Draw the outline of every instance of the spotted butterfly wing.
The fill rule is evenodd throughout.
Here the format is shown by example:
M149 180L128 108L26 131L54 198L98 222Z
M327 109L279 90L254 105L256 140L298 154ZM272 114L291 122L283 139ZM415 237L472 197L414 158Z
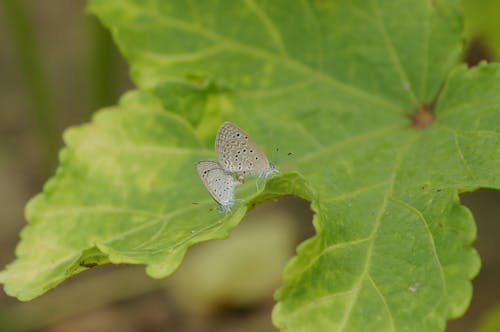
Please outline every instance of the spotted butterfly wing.
M254 140L250 138L246 132L231 122L224 122L219 129L217 134L215 146L219 161L225 171L237 174L239 177L251 175L267 176L274 171L274 165L270 163L267 157L263 151Z
M200 161L196 163L196 170L201 180L214 200L218 203L222 210L229 210L233 205L235 201L234 194L234 188L241 183L235 180L232 175L227 173L218 162L209 160L204 161Z

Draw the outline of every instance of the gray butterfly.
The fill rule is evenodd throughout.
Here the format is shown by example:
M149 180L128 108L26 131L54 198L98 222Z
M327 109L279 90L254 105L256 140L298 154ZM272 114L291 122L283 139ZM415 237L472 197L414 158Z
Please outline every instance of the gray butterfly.
M235 202L234 193L234 188L242 183L234 179L233 176L225 171L218 162L209 160L196 162L197 173L213 199L219 204L219 211L229 211Z
M224 122L219 128L216 139L215 146L216 151L220 164L225 171L236 174L240 181L245 176L257 175L259 177L267 177L277 171L274 163L269 162L268 158L263 151L254 140L250 138L246 132L231 122Z

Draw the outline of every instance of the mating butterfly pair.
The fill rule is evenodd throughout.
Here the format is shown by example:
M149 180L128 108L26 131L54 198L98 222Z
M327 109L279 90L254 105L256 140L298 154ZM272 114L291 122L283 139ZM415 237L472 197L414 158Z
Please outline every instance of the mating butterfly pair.
M198 174L200 178L212 197L219 205L220 210L227 211L232 207L235 201L234 194L235 187L242 183L244 176L249 176L256 175L260 177L266 177L276 171L275 165L269 161L262 149L243 130L232 123L228 122L224 122L219 129L216 137L215 148L219 161L207 160L197 162L196 167Z

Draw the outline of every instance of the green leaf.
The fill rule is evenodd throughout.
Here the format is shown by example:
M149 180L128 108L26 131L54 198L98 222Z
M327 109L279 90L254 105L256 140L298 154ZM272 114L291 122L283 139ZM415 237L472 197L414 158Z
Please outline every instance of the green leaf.
M139 90L124 97L117 109L100 111L92 123L67 131L59 171L27 208L28 225L23 232L16 259L0 276L7 292L24 300L36 297L69 276L99 262L146 264L149 276L165 277L179 265L187 248L197 242L225 237L251 206L263 200L290 193L312 200L316 235L299 246L297 253L285 269L282 286L277 293L273 320L280 328L294 331L369 330L443 330L446 319L460 316L468 305L472 290L470 281L478 272L479 259L471 244L475 237L475 226L470 212L460 204L457 193L483 187L500 188L500 65L484 64L476 68L454 67L462 50L462 15L457 1L314 1L127 1L93 0L89 8L108 26L131 66ZM196 160L214 158L213 143L218 124L229 119L244 128L277 163L281 172L257 190L252 180L237 190L238 202L230 215L219 214L192 168ZM426 129L412 126L407 114L432 107L436 118Z

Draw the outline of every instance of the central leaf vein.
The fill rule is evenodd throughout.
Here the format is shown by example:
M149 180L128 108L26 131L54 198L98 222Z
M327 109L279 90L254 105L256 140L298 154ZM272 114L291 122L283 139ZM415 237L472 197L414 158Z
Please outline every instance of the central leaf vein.
M359 296L362 286L362 284L369 272L371 263L372 253L375 241L375 236L380 226L390 198L392 197L397 176L408 151L420 135L416 134L400 151L396 158L394 167L391 173L390 184L388 187L374 225L369 237L371 241L368 247L363 271L354 288L354 293L350 301L337 331L342 331L346 326L353 308Z
M372 4L374 8L376 15L376 22L378 23L380 31L386 46L389 56L393 63L400 77L402 84L403 90L407 92L410 100L416 108L419 103L413 91L413 88L407 76L397 52L394 47L394 45L387 32L380 11L378 3L376 0L371 0Z

